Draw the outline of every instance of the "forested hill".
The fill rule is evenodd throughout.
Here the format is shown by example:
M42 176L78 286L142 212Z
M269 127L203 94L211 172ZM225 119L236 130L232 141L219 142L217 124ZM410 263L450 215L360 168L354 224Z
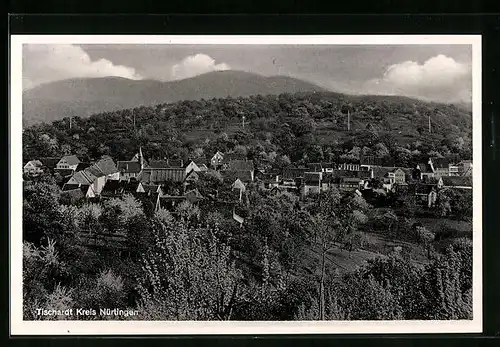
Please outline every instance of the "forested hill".
M358 158L362 155L391 156L400 165L408 165L429 155L434 156L456 154L465 159L471 158L472 122L471 112L458 106L424 102L403 97L351 96L327 92L303 93L188 101L122 110L94 115L88 118L73 118L71 129L68 118L50 124L41 124L26 128L23 135L25 158L62 155L66 153L95 157L107 153L115 158L128 159L136 152L140 144L149 157L172 157L193 158L210 156L216 151L236 150L244 152L251 158L259 162L274 162L276 158L288 157L284 161L307 161L334 160L340 156ZM347 116L349 112L351 129L347 132ZM429 115L431 120L431 133L428 125ZM241 122L245 115L245 127Z
M259 94L263 95L315 91L325 91L316 85L298 79L281 76L266 77L241 71L222 71L208 73L191 78L168 82L161 82L153 80L132 80L116 77L77 79L59 81L42 85L23 92L23 124L28 125L40 122L49 122L71 116L85 117L92 114L130 108L184 100L196 100L217 98L247 96Z

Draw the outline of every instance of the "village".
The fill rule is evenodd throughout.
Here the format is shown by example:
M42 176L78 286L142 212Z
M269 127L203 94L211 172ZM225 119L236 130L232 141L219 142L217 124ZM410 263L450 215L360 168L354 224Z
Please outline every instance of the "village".
M472 190L472 161L468 160L459 161L454 158L429 158L428 162L419 164L412 168L394 167L391 163L375 157L362 157L359 161L310 163L305 166L290 165L281 172L269 172L254 166L253 161L235 153L223 153L219 151L204 160L197 159L186 162L180 159L146 159L140 147L138 153L128 161L115 161L108 155L91 162L84 162L74 155L68 155L61 158L41 158L28 161L22 169L26 180L44 173L59 176L59 184L63 195L70 202L86 199L95 202L111 198L119 198L126 194L130 194L141 201L144 207L154 212L161 208L172 211L178 203L186 200L194 204L206 199L217 200L219 193L215 190L204 197L196 187L196 182L207 173L218 172L225 178L224 183L234 194L236 203L243 203L246 191L250 189L259 189L275 193L285 191L298 195L303 199L308 196L329 190L334 187L341 191L352 191L368 200L376 196L384 195L391 192L414 195L419 206L431 209L435 206L440 193L449 189ZM244 219L233 212L233 218L241 224Z

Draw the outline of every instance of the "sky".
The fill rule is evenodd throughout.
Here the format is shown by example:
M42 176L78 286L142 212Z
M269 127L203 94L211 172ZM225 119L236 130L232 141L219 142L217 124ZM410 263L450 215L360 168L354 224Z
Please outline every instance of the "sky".
M149 79L167 81L182 79L213 71L230 70L240 70L260 74L265 76L282 75L294 77L311 82L333 91L355 94L401 95L442 102L470 102L472 98L472 47L468 45L320 45L165 45L131 44L111 45L27 44L23 48L23 89L28 89L44 83L71 78L83 78L117 76L136 80Z

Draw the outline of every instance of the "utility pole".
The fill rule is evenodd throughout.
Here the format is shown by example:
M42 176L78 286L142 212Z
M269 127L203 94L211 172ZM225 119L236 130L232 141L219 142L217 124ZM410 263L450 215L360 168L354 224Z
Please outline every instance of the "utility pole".
M242 128L244 128L245 124L245 117L243 114L242 119Z
M350 111L348 108L347 119L347 130L350 131Z
M70 116L69 121L69 129L73 128L72 127L72 116Z

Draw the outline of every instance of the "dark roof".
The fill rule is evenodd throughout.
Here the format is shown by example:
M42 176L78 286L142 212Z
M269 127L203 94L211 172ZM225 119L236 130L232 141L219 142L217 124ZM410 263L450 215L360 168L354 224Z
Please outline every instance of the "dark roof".
M128 173L139 173L141 170L141 166L140 162L136 161L118 161L117 164L117 169L119 172Z
M304 168L289 167L283 169L282 178L287 179L294 179L300 177L304 177L304 173L308 171L308 169Z
M227 154L223 154L223 159L222 163L224 164L228 164L232 161L246 161L247 157L244 155L237 153L225 153Z
M77 184L65 184L62 189L63 192L68 191L76 190L81 188L81 186ZM81 185L85 188L87 188L90 186L88 185Z
M108 196L121 195L123 192L123 182L116 180L108 180L105 184L101 192L101 195Z
M454 186L461 186L472 187L472 180L470 176L442 176L443 184L443 186L451 187Z
M166 181L183 182L185 178L185 172L184 168L160 168L162 169L154 168L148 168L142 170L138 177L138 181L146 183L162 183Z
M320 163L308 163L307 166L308 169L315 172L321 172L322 170L322 164Z
M56 157L41 157L43 158L39 158L39 159L45 167L51 169L55 168L57 164L60 160L60 158Z
M80 161L77 157L76 155L68 155L61 158L62 161L64 159L68 164L69 165L76 165L81 162Z
M68 177L72 175L73 175L74 171L71 169L55 169L55 172L59 173L62 177Z
M228 170L235 171L243 171L247 170L248 171L252 171L254 170L254 166L253 161L249 160L230 160Z
M166 159L164 160L151 160L149 163L149 167L152 168L179 168L183 167L183 160L181 159Z
M320 173L318 172L308 172L304 173L304 183L307 184L312 184L317 185L320 183L321 177Z
M86 162L80 162L77 166L75 170L76 172L81 171L91 166L91 164Z
M456 156L447 156L449 157L437 158L431 158L434 168L448 168L450 164L455 164L459 162L459 158Z

